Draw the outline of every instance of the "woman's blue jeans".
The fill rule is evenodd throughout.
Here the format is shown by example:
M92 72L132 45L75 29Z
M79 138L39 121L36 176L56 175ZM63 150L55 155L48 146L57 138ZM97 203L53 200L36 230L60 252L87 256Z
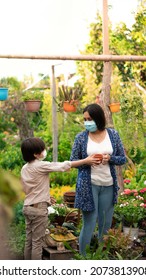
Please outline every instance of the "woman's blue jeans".
M98 186L92 185L92 189L95 207L95 209L96 210L87 212L88 211L82 211L83 226L82 227L79 238L79 250L81 254L85 254L87 244L88 245L90 245L91 239L96 226L96 223L98 223L98 236L99 242L103 240L102 239L103 235L107 233L107 232L111 227L114 208L113 201L113 185L111 186Z

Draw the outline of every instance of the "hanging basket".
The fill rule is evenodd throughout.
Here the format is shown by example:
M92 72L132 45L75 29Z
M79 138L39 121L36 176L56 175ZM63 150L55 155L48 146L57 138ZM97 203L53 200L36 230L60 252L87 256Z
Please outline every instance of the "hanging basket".
M28 101L24 101L26 111L31 112L38 112L40 108L41 102L40 100L26 100Z
M8 99L8 88L0 88L0 101L3 101Z
M76 100L72 100L69 102L70 101L65 101L63 104L63 110L66 112L76 112L78 101Z
M110 109L110 111L114 113L115 112L119 112L120 110L120 102L116 102L118 103L112 103L109 105Z

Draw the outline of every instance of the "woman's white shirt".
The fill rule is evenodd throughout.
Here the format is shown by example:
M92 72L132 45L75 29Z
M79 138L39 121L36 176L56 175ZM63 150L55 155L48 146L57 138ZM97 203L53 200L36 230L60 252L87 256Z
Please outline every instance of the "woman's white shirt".
M103 165L102 163L100 164L95 166L91 166L91 183L95 185L102 186L109 186L113 184L113 179L111 175L110 168L108 163ZM111 142L108 134L106 130L106 135L103 141L99 143L95 142L89 137L88 138L87 149L87 153L88 155L97 154L107 154L111 155L113 152L113 150Z

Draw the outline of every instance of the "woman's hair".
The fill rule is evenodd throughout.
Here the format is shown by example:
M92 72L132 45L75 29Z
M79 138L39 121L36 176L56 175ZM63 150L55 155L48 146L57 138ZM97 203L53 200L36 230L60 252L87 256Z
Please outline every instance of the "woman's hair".
M95 103L91 104L90 104L85 107L83 111L83 113L88 112L90 116L95 122L97 126L98 129L102 131L103 130L105 129L106 124L106 120L104 112L101 106Z
M42 151L45 150L45 143L40 138L32 137L30 138L28 138L24 140L21 144L21 150L23 158L26 162L30 162L36 159L34 155L35 154L41 154Z

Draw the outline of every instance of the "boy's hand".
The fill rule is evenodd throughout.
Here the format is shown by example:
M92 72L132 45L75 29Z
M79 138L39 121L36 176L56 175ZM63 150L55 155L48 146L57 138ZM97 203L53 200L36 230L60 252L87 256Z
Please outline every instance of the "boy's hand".
M95 154L88 156L85 160L85 164L92 165L98 165L102 162L101 157L96 156L96 154Z

